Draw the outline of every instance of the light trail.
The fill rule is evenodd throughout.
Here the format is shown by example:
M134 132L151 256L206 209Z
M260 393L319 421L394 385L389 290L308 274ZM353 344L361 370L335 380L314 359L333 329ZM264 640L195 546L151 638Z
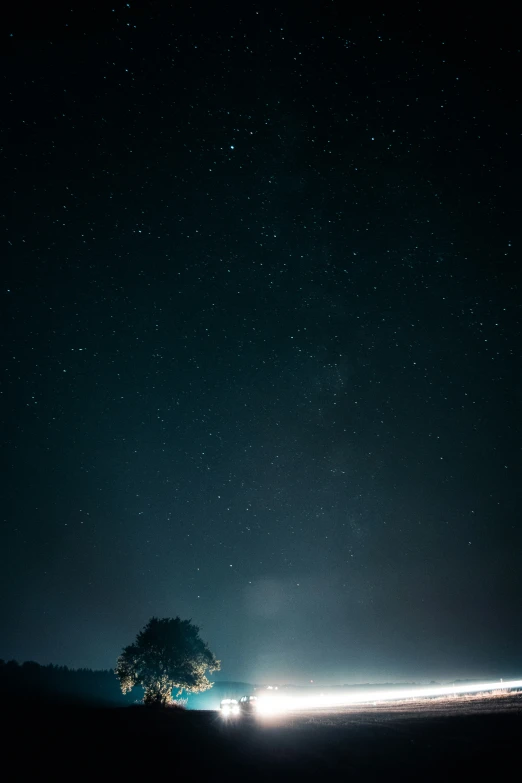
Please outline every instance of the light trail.
M374 690L351 694L342 693L332 694L323 694L316 696L291 697L281 694L276 695L263 693L259 695L257 711L264 716L289 711L323 709L375 702L412 700L445 696L455 696L476 693L484 693L500 690L509 690L522 688L522 680L514 680L487 682L442 686L434 686L411 688L400 688L384 690Z

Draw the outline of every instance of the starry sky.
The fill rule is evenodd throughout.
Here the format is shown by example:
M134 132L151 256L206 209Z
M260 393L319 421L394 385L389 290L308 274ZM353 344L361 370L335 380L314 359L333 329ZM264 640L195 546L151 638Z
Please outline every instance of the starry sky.
M0 603L0 657L108 668L151 615L192 618L222 663L221 680L336 683L522 674L520 481L520 296L517 273L520 245L520 53L513 20L469 15L449 19L429 4L347 11L341 2L223 4L185 1L89 5L74 3L5 17L2 32L1 214L2 484Z

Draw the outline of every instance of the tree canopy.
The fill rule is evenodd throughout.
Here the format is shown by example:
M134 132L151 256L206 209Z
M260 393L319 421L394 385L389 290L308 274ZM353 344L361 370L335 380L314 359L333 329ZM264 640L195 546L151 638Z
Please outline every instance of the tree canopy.
M167 705L172 701L172 691L200 692L209 689L214 684L209 681L205 673L219 670L220 663L199 635L199 628L190 621L177 618L160 618L152 617L138 634L134 643L126 647L118 659L115 671L123 693L127 693L136 685L142 685L145 692L143 701L147 704Z

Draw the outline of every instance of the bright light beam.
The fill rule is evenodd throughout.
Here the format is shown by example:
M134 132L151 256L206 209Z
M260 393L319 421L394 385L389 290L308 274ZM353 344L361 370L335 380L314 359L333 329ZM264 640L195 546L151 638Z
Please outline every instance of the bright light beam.
M522 680L517 680L486 682L468 684L383 690L366 691L349 695L344 693L315 696L291 697L280 695L276 697L262 695L259 700L258 709L260 714L268 715L295 710L305 710L348 706L373 702L410 700L444 696L455 696L463 694L482 693L499 690L508 690L522 688Z

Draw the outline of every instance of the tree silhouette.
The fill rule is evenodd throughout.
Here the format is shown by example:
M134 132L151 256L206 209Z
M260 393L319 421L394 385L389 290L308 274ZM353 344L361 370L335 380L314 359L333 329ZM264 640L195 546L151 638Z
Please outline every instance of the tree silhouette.
M144 689L144 703L164 706L172 702L172 690L177 689L178 695L184 690L188 692L199 692L212 688L212 683L206 678L206 671L213 672L220 669L220 663L199 636L199 628L188 620L153 617L138 634L134 643L126 647L118 659L115 671L124 695L136 685L142 685Z

